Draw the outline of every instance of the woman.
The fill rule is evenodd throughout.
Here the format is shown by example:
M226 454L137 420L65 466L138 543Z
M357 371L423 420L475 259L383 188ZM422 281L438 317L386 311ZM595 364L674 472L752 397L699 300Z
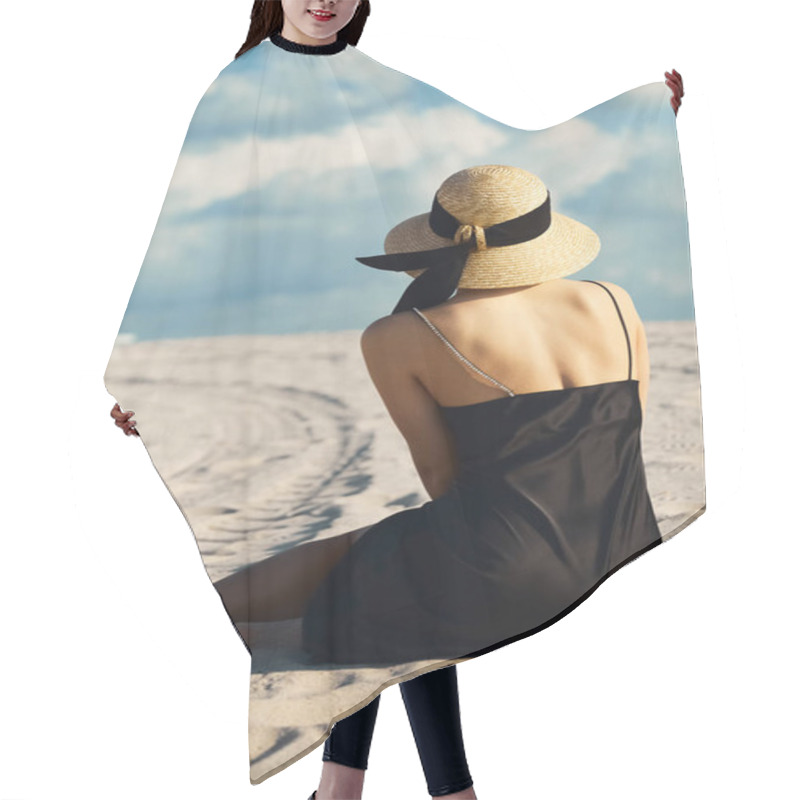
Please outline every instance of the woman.
M400 684L432 796L475 797L463 753L458 716L455 665ZM443 302L427 319L432 331L440 327L450 332L467 332L502 318L506 326L505 352L520 352L512 334L540 313L539 323L544 325L543 308L583 308L583 320L591 318L586 314L591 287L581 286L578 294L572 281L542 282L527 289L461 289L452 300ZM407 437L423 482L434 499L445 491L453 477L453 455L446 446L447 436L443 429L419 428L416 434L403 426L402 413L416 420L433 420L433 406L463 405L497 398L498 385L467 380L460 388L451 367L439 363L432 373L441 379L425 385L426 395L417 394L418 408L410 394L419 385L409 379L406 393L382 392L390 412ZM354 45L369 13L369 4L345 1L321 3L283 0L280 8L276 2L255 2L250 33L238 56L279 30L286 41L296 43L302 53L332 45L344 34ZM325 746L323 776L316 799L360 796L369 741L379 698L336 725ZM385 348L393 349L393 335L388 326L375 326L363 339L365 356L377 387L397 381L396 361L390 373L381 371L380 362L386 363ZM116 404L111 414L127 435L137 434L132 412L122 413ZM614 287L623 315L637 332L637 318L629 299L618 287ZM551 375L551 384L585 385L587 376L556 374ZM682 91L680 76L673 72L666 82L674 90L673 107L676 113ZM398 325L420 324L426 318L410 311ZM440 357L435 348L441 345L432 338L433 350L421 350L423 361ZM637 369L646 372L646 350L644 358L637 352ZM525 387L528 374L522 371L516 387ZM642 406L646 396L646 380L640 386ZM481 363L493 375L491 361ZM537 385L541 385L542 373L537 371ZM491 299L491 303L473 302ZM554 352L554 364L560 355Z
M271 621L302 615L305 648L315 659L336 663L396 661L478 655L543 629L577 606L612 572L662 541L647 490L640 448L641 423L647 398L649 365L644 328L629 295L616 284L565 279L595 259L601 243L587 226L551 210L548 188L530 172L502 164L466 168L447 179L438 190L431 212L404 220L386 236L387 255L357 259L370 266L405 271L416 276L392 314L371 324L362 335L362 349L371 378L406 442L432 502L388 516L373 526L311 543L254 564L216 583L232 620ZM459 722L455 663L400 684L432 797L474 798ZM336 725L325 744L323 760L339 765L324 773L315 800L360 796L380 696Z

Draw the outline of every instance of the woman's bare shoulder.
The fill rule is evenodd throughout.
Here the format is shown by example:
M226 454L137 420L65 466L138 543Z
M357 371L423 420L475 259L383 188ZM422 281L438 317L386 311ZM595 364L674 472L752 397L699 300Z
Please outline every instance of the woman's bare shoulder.
M415 324L414 318L417 314L412 310L384 316L377 319L368 325L361 334L360 341L362 350L366 355L368 351L377 357L399 354L410 349L402 344L408 342L410 337L414 335L412 331Z
M565 280L565 283L569 283L581 289L586 292L590 292L597 295L598 291L592 284L600 284L610 290L616 298L625 297L629 298L627 291L621 286L613 282L607 280L595 279L588 280L584 279L574 279L570 280Z
M639 331L643 329L643 324L637 310L633 299L627 290L619 284L605 280L596 281L606 287L611 293L616 301L626 326L635 336L639 337ZM590 283L583 282L584 287L597 289L596 293L602 297L590 299L594 308L600 310L603 302L610 303L610 299L606 293L596 287L592 287Z
M624 312L624 306L635 313L635 306L632 298L624 287L611 281L606 280L592 279L595 283L600 284L610 291L614 298L620 305ZM606 293L594 288L591 281L572 281L572 283L579 284L582 289L583 296L589 297L594 296L607 297Z
M412 319L416 315L414 311L411 310L387 315L375 320L366 327L362 333L362 339L373 339L377 340L387 336L390 337L394 335L398 332L407 329L411 323Z

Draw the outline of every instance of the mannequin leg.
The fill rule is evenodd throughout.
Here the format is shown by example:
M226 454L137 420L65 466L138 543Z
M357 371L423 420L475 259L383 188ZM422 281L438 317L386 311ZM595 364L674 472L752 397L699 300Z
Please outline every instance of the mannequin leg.
M456 665L451 665L445 668L437 669L400 684L401 691L425 776L429 794L433 797L451 794L467 789L473 785L466 757L461 727Z
M424 772L429 794L434 797L452 794L473 787L473 781L467 763L460 719L456 664L423 674L399 685ZM373 737L380 695L354 714L335 723L330 736L325 742L322 759L363 771L367 769L369 753ZM325 782L324 776L319 788L323 788Z
M361 770L367 770L369 752L373 736L381 696L380 694L368 704L351 715L336 722L333 727L331 734L325 742L322 757L322 761L331 761Z
M322 773L316 796L318 800L333 797L361 798L369 754L381 695L379 695L368 704L353 714L335 723L331 734L325 742L322 757L323 765Z

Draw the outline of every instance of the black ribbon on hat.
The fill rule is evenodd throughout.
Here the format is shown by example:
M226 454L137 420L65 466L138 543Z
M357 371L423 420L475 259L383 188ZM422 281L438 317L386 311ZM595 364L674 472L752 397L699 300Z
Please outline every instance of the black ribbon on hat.
M437 305L450 297L457 287L469 255L477 246L475 226L470 236L458 244L428 250L355 258L358 262L378 269L394 271L423 270L408 286L392 312L397 313L416 307L422 309ZM483 229L486 247L499 247L517 244L537 238L550 228L551 221L550 194L548 190L546 200L540 206L521 216L487 227ZM439 236L452 239L463 224L443 207L435 195L428 221L431 230Z

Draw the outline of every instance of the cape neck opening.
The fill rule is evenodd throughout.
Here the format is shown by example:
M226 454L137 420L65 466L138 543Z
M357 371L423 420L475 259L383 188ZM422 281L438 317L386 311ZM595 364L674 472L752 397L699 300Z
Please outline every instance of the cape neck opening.
M340 31L337 35L337 40L331 43L320 45L309 45L296 42L286 38L280 32L276 32L270 35L270 41L277 46L290 52L300 53L312 55L331 55L340 52L346 48L348 43L346 39L342 36Z

